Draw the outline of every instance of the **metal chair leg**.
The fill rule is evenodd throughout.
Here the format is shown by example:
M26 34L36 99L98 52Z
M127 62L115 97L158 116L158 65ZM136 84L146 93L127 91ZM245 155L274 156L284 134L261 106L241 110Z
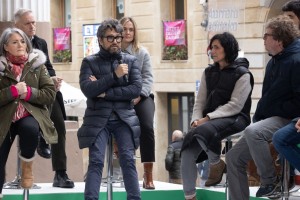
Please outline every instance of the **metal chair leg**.
M226 138L226 143L224 143L228 145L225 145L225 154L232 148L233 144L231 137L230 136ZM226 176L225 181L225 200L230 200L228 186L228 180L227 173L224 175Z
M285 158L284 160L282 172L282 193L281 195L283 200L288 200L289 198L289 185L290 171L290 167L289 163Z
M8 182L3 185L3 189L21 189L21 161L19 156L17 155L17 164L16 175L14 179L10 182ZM17 154L20 152L19 140L19 136L15 136L17 137ZM36 185L37 184L33 184L32 188L30 189L41 189L41 187Z
M107 157L107 164L108 162L107 171L107 200L113 200L113 141L113 137L111 133L108 140Z
M23 200L29 200L29 189L24 189L23 194Z
M17 164L16 175L14 179L10 182L5 183L3 187L3 189L21 189L21 183L20 185L21 177L20 160L19 156L17 155ZM20 151L19 141L19 137L17 135L17 154Z

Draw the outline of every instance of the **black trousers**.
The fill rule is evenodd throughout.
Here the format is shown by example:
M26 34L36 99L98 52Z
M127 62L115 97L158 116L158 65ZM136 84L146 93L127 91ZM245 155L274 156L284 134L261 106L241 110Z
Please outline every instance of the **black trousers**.
M51 116L50 117L53 122L55 127L58 134L58 142L57 144L53 144L51 145L52 155L52 165L53 171L62 170L66 170L67 166L66 168L67 158L65 149L66 137L66 131L64 119L62 111L59 103L57 97L56 99L52 106Z
M140 146L141 162L155 162L155 142L154 131L153 122L154 118L155 106L153 98L149 97L142 97L141 101L134 107L135 110L140 122L141 133L140 138Z
M19 137L20 155L25 158L31 158L34 156L38 143L38 139L40 132L39 124L38 123L35 119L34 117L30 116L23 118L14 123L12 123L9 132L6 136L0 148L0 193L2 193L2 190L5 179L5 167L9 154L12 145L17 134Z

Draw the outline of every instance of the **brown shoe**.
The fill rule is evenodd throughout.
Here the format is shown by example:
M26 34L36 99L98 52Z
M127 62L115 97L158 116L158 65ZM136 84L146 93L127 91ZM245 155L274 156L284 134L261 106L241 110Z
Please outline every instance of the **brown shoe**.
M226 171L226 165L224 161L222 160L220 160L220 162L214 165L210 165L209 174L208 180L205 182L205 186L207 187L216 185L220 183L222 179L223 173L227 172Z
M148 189L155 189L155 186L154 186L152 173L153 169L153 163L144 163L144 173L143 180L144 178L143 183L143 188Z

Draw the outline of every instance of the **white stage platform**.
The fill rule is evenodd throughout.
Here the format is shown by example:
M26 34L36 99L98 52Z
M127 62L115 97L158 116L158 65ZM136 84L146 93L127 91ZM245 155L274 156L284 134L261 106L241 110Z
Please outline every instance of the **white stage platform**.
M74 188L70 189L56 188L52 187L52 183L36 183L36 185L42 187L39 189L30 189L30 200L83 200L84 182L76 182ZM182 185L172 184L163 182L155 181L156 190L146 190L142 188L142 182L140 182L142 198L144 200L183 200L184 198L182 189ZM225 187L210 187L208 188L197 188L197 196L198 200L225 200ZM4 200L22 200L23 189L3 189ZM122 200L126 199L126 195L125 190L120 184L114 184L113 190L114 194L113 193L114 200ZM266 198L258 198L254 197L258 188L256 187L250 187L251 200L268 199ZM106 192L107 188L101 185L100 192L100 200L106 200L107 196ZM288 199L293 200L300 200L300 192L296 193L291 193L291 195L299 195L297 196L292 196ZM300 186L296 186L293 190L294 191L300 188Z

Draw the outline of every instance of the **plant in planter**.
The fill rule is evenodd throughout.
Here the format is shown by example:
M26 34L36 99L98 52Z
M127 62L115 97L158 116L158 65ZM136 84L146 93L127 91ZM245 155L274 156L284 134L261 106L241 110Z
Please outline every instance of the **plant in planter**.
M53 62L57 63L61 62L65 63L67 62L71 62L72 60L72 55L71 50L56 50L55 52L54 50L53 58Z
M163 60L187 60L188 58L187 46L183 45L180 45L176 46L165 46L163 52Z

